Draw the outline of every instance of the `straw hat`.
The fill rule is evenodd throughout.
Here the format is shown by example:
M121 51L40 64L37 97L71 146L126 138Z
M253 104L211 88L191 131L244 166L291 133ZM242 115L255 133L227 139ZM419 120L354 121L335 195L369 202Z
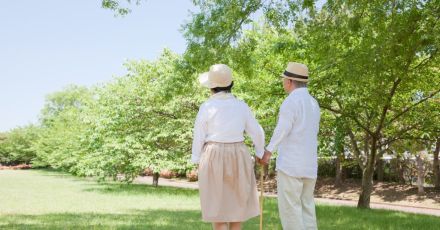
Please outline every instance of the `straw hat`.
M282 77L290 79L297 81L304 82L308 82L308 69L306 65L299 63L293 62L289 62L284 72L281 76Z
M215 64L210 67L209 72L202 73L199 77L199 81L201 85L208 88L225 87L229 86L232 82L232 71L227 65L223 64Z

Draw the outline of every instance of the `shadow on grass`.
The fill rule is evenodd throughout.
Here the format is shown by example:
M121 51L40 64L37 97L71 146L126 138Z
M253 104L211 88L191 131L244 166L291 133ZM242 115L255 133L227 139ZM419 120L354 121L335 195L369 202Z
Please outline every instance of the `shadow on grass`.
M106 194L138 195L149 195L153 194L158 195L167 195L190 196L198 196L198 190L173 187L165 186L160 185L157 187L151 185L143 184L128 184L124 182L114 181L110 179L106 181L98 181L97 178L89 177L80 177L76 176L54 169L39 169L34 171L41 175L49 177L68 179L72 181L79 182L87 187L82 191L90 192L94 192Z
M59 169L47 168L40 168L36 169L31 169L27 171L34 173L39 175L37 176L42 176L59 179L61 179L59 178L71 180L69 181L88 183L98 183L98 178L93 177L89 177L77 176L66 172Z
M59 213L40 215L14 215L10 216L6 215L0 216L0 229L155 229L159 230L172 229L210 229L210 225L200 221L200 212L189 210L176 211L166 210L154 210L150 211L134 211L128 214L107 214L85 213L78 214L76 213Z
M401 184L394 182L374 182L374 187L372 195L380 197L385 201L389 202L404 201L422 201L428 199L430 199L437 203L440 203L440 190L432 187L425 187L425 194L420 196L418 195L418 191L416 186L409 185L405 184ZM320 196L324 196L329 194L333 194L337 196L341 194L359 194L361 189L361 181L354 179L346 179L342 185L338 186L334 185L334 178L323 178L319 177L316 186L316 194Z
M440 223L440 218L434 216L413 214L383 210L366 210L349 207L333 206L317 206L317 212L319 229L376 229L420 229L439 229Z
M184 230L207 229L211 229L211 225L201 221L201 216L200 211L192 210L174 210L161 209L157 210L132 210L131 212L119 214L111 213L105 213L101 214L93 213L59 213L40 215L0 215L0 229L153 229L157 230L174 229ZM349 207L325 206L317 206L317 212L319 229L411 229L437 229L440 224L440 218L432 216L410 214L381 210L360 210ZM275 199L265 199L264 225L264 229L269 230L274 230L281 229L278 217L277 203ZM247 230L259 229L259 217L255 217L244 224L242 229Z
M377 195L381 197L384 201L395 202L393 201L408 200L411 198L416 201L422 201L426 199L433 199L436 203L440 203L440 190L432 187L424 187L425 194L421 195L418 195L418 188L414 186L410 187L407 185L397 185L392 187L388 185L383 185L380 190L373 192Z
M141 184L126 184L115 182L108 182L104 183L98 183L83 190L89 192L94 192L108 194L134 195L149 195L153 194L158 195L171 195L188 197L193 196L198 196L198 190L172 187L162 186L154 187L156 186Z
M10 215L0 214L0 229L156 229L160 230L165 229L210 229L210 224L202 223L200 211L191 209L187 210L169 208L174 206L168 207L164 206L157 210L132 210L128 212L121 213L109 211L109 213L55 213L36 215L28 215L18 214ZM317 206L318 225L320 229L420 229L428 230L433 229L439 229L440 223L440 217L422 215L418 215L381 210L361 210L350 207L326 206ZM107 182L103 183L92 183L83 188L86 192L97 193L147 196L153 194L164 194L164 200L171 195L178 197L198 196L197 190L168 187L133 184L126 184ZM264 230L272 230L281 229L278 216L277 203L276 199L265 199ZM242 229L247 230L258 229L260 218L256 217L245 223ZM46 175L59 177L59 173L49 171Z
M39 215L0 215L0 229L95 229L152 229L156 230L175 229L182 230L211 229L211 224L202 222L200 211L190 210L171 210L161 209L159 210L151 210L147 211L141 210L133 210L129 213L117 214L78 213L58 213ZM272 204L265 213L265 229L282 229L274 212ZM259 216L247 221L243 226L243 230L251 230L259 228Z

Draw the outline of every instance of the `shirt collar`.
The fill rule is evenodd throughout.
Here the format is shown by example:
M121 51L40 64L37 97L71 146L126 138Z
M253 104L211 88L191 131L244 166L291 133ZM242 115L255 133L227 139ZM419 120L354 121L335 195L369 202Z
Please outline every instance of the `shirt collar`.
M210 96L210 99L225 99L234 98L234 97L231 93L223 92L219 92Z
M289 95L293 95L298 94L308 93L308 89L305 87L300 87L302 88L297 88L292 91Z

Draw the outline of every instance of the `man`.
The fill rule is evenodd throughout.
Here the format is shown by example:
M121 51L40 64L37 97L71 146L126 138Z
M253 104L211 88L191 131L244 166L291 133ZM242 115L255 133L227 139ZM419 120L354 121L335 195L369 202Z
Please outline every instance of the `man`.
M282 76L284 89L288 96L283 102L280 108L278 122L270 142L266 149L265 153L259 161L263 164L268 164L273 151L278 150L278 157L276 162L277 174L278 198L278 206L282 225L284 230L301 229L317 229L314 199L314 189L317 176L317 136L319 128L320 112L319 106L317 102L309 93L307 89L308 75L308 68L303 64L290 62Z

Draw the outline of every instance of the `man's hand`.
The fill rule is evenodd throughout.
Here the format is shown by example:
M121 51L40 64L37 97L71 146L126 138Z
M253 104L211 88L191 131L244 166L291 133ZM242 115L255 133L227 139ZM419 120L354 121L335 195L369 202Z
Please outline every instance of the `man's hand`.
M270 151L266 150L265 149L265 154L263 156L262 160L263 164L267 165L268 164L269 164L272 153Z
M270 159L272 154L270 151L266 150L265 151L265 152L262 158L261 159L257 157L256 159L257 163L259 163L261 165L265 165L269 164Z

